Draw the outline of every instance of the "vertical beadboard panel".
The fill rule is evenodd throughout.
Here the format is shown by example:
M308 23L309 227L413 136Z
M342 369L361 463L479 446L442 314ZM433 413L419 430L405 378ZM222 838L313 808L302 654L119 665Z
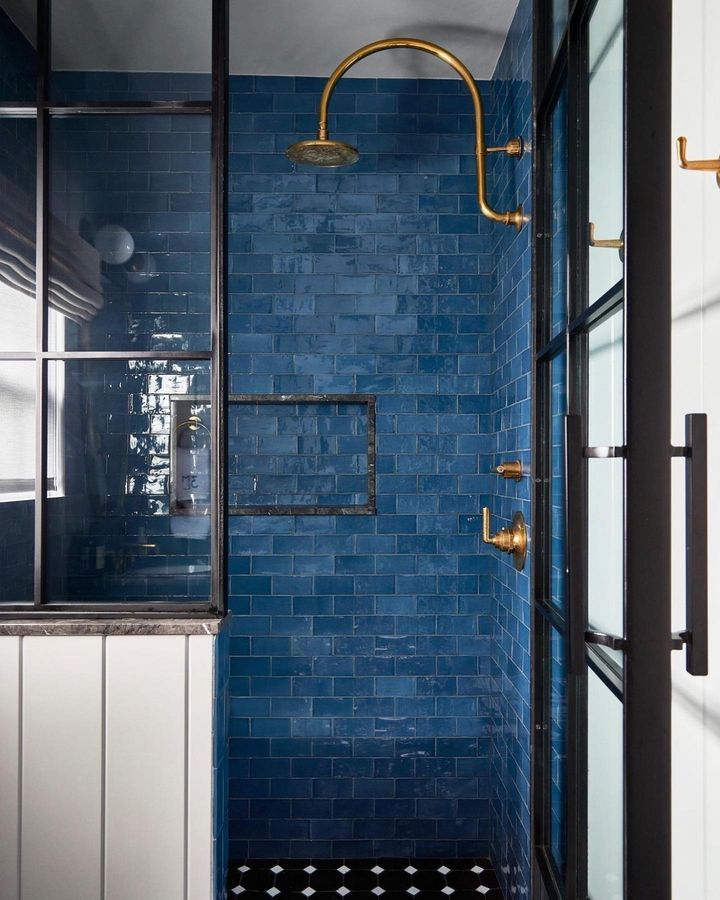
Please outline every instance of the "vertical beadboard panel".
M23 642L22 743L21 894L23 900L51 897L55 900L99 900L101 888L102 637L44 637L25 637Z
M20 637L1 637L0 642L0 883L1 887L0 896L5 900L19 900L19 794L20 760L19 745L20 735L21 661L22 646Z
M185 880L186 712L186 692L187 638L180 636L119 636L107 638L106 659L106 729L105 900L187 900Z
M188 766L187 872L188 897L194 900L211 900L212 894L213 864L212 860L213 840L212 828L213 734L213 655L214 639L209 636L191 636L188 640L189 657L188 674Z

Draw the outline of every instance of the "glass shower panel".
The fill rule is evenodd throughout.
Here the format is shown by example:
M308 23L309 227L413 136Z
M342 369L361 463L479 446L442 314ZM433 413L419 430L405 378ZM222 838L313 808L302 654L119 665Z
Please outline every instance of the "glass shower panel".
M35 480L35 422L36 376L35 363L31 361L0 361L0 420L3 424L4 443L0 461L0 565L2 572L0 583L0 603L24 603L33 601Z
M50 375L64 383L64 409L58 428L62 443L63 495L48 503L48 563L47 602L184 603L208 602L210 594L210 466L209 415L210 370L207 362L152 360L65 360L50 363Z
M624 241L624 73L623 64L624 42L624 0L600 0L593 13L588 29L589 51L589 191L588 202L589 228L594 226L596 241ZM624 266L622 248L591 246L589 252L589 302L593 303L622 279Z
M620 308L591 329L588 335L588 441L590 446L620 446L624 444L624 313Z
M568 296L568 126L567 114L568 92L566 84L560 92L552 116L552 251L551 285L552 308L551 319L551 336L553 337L562 331L567 322Z
M183 0L171 3L146 3L129 11L127 5L110 0L51 0L52 69L51 92L53 100L59 102L209 100L211 92L211 46L212 0Z
M622 637L624 630L624 459L588 459L588 617L590 628Z
M66 316L66 349L101 351L165 351L210 349L210 187L211 165L209 116L117 115L65 116L52 119L51 149L50 299Z
M551 635L551 650L550 667L551 671L550 722L550 849L558 871L564 875L566 859L566 815L567 793L567 674L565 640L561 633L553 627Z
M566 28L568 19L568 0L552 0L552 22L551 45L553 57L559 46Z
M0 101L9 102L34 103L36 96L37 63L36 59L35 12L33 3L0 2Z
M550 597L553 604L564 612L566 596L566 487L565 464L565 417L567 413L567 358L564 352L553 358L550 365L551 375L551 424L550 469L551 487L550 491L551 503L551 572Z
M591 668L588 673L588 892L591 900L624 900L624 820L623 794L624 788L623 739L624 729L622 704Z
M35 268L36 264L36 127L34 119L0 118L0 195L3 199L0 209L0 352L34 351L36 346Z

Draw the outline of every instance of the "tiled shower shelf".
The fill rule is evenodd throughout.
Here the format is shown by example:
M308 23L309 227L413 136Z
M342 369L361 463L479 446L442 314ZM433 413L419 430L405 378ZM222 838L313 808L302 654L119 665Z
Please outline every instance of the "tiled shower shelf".
M303 860L272 859L249 860L231 865L228 882L228 900L259 898L271 898L275 900L356 900L430 900L467 900L471 898L487 900L503 900L489 859L418 859L394 858L390 859Z

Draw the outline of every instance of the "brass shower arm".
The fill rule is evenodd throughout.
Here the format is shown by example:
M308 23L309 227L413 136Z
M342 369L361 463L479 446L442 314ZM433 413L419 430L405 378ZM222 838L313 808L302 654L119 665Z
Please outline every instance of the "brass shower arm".
M421 39L409 38L390 38L371 43L355 51L339 64L330 76L322 92L319 108L318 140L328 140L328 108L331 97L338 82L352 66L370 55L389 49L402 48L414 49L431 54L451 66L462 78L470 93L474 110L476 140L477 190L479 206L482 214L493 221L521 229L524 222L522 207L506 212L498 212L491 207L487 200L485 156L490 152L505 152L514 157L522 156L523 143L521 138L512 139L505 147L489 148L485 144L484 111L482 99L472 75L466 66L453 54L439 45Z

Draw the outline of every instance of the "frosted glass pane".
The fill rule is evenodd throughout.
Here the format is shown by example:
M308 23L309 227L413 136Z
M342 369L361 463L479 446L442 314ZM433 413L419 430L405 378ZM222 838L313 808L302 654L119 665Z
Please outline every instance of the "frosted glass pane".
M624 479L624 459L589 459L588 464L588 597L590 626L601 631L622 636L624 632L624 576L623 545L624 511L623 483Z
M590 669L588 676L588 890L591 900L624 900L623 867L624 826L623 821L623 705Z
M588 438L590 446L620 445L624 444L624 330L623 313L622 309L601 322L590 331L588 338L588 386L589 390L588 403Z
M595 224L597 239L618 239L623 232L624 180L624 72L623 63L624 33L623 24L624 0L600 0L592 16L589 27L589 219ZM590 303L594 302L623 277L623 264L620 253L615 249L591 248L589 256L589 281Z

